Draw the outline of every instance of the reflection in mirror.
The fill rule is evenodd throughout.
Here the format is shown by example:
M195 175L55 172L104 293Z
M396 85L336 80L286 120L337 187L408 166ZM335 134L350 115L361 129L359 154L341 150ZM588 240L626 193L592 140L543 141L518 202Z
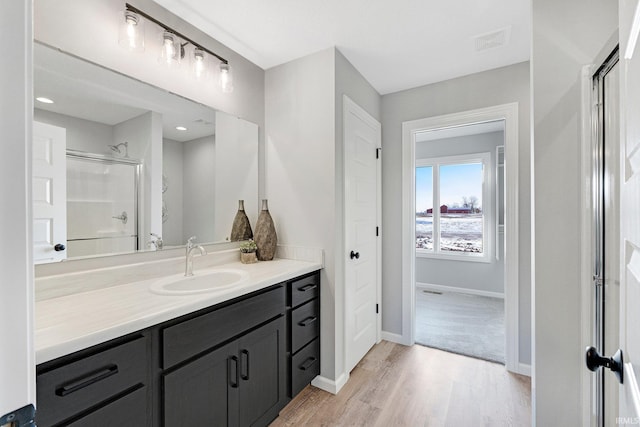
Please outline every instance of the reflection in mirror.
M258 214L258 126L43 45L36 42L34 46L34 96L48 98L52 103L35 102L34 118L34 248L37 264L61 259L94 256L143 250L156 250L184 244L189 237L196 236L199 243L228 242L239 199L243 199L247 214L253 225ZM46 153L54 149L60 151L63 160L49 166ZM53 209L47 190L67 200ZM56 243L65 246L62 254L54 249ZM35 188L38 182L43 182L42 191Z

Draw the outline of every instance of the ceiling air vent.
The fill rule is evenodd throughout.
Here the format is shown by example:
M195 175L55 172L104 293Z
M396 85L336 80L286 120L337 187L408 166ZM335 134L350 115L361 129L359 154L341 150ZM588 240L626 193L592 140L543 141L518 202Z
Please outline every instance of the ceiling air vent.
M475 46L475 50L478 52L484 51L496 48L507 44L509 40L510 32L510 26L502 29L488 33L478 35L473 38Z

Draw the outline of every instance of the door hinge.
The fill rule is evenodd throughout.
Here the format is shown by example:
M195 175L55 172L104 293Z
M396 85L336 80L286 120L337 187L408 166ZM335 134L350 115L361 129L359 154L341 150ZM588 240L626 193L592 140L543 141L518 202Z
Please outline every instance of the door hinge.
M376 148L376 159L379 159L380 158L380 154L381 148Z
M376 226L376 236L379 236L379 228L380 227Z
M379 304L376 304L376 314L380 313L379 312Z

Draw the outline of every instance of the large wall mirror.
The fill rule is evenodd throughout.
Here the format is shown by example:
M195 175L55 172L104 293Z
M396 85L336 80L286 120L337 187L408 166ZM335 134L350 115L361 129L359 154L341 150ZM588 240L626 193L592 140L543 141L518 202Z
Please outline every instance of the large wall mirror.
M258 126L254 124L133 79L39 43L34 44L34 94L37 98L34 111L33 171L34 217L34 257L37 263L139 251L160 250L157 240L161 235L164 248L183 245L189 237L196 236L199 243L228 242L239 199L244 201L245 211L254 225L258 214Z

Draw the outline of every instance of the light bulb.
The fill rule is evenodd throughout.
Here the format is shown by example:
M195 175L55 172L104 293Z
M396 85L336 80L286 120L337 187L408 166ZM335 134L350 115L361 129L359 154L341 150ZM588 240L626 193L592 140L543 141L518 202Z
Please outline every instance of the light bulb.
M219 80L223 93L229 93L233 92L233 78L230 67L228 63L220 63L220 80Z
M181 46L177 38L172 32L164 31L162 35L162 42L161 55L159 61L168 65L172 65L180 63L181 56L180 52L181 50Z
M205 62L206 58L204 50L195 46L193 54L193 69L195 77L199 80L204 78L207 70Z
M126 49L133 51L144 51L144 34L143 21L136 13L126 10L124 12L124 18L121 22L120 27L119 44Z

